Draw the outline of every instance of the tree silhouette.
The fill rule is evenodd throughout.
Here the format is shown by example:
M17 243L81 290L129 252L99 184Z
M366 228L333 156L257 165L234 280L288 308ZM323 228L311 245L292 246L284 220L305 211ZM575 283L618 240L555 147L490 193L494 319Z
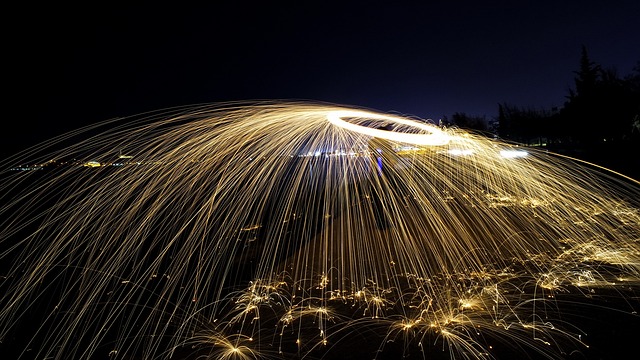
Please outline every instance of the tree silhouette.
M489 129L489 124L485 116L471 116L461 112L457 112L452 115L450 123L461 128L483 132L487 132Z
M575 91L570 91L567 102L561 112L561 120L559 124L561 131L580 146L589 147L607 142L616 142L627 141L630 137L633 120L638 114L638 109L640 102L640 95L637 72L625 78L620 78L614 68L605 69L590 60L587 50L583 45L580 61L580 69L576 72L575 85Z
M582 46L579 68L575 73L575 89L570 89L564 105L560 110L531 109L502 103L498 104L497 133L503 139L514 141L527 145L538 145L547 146L553 151L560 152L611 167L620 169L637 177L640 176L640 155L631 156L627 154L640 154L640 60L636 65L631 74L621 78L615 68L604 68L590 59L587 48Z
M590 60L586 46L582 45L580 61L580 70L575 72L576 76L575 80L576 94L572 96L587 96L592 93L596 85L599 73L601 70L600 66Z
M504 139L515 141L527 145L541 145L546 144L550 141L553 142L556 135L552 126L557 118L557 112L553 110L526 108L505 104L499 104L498 127L499 136Z

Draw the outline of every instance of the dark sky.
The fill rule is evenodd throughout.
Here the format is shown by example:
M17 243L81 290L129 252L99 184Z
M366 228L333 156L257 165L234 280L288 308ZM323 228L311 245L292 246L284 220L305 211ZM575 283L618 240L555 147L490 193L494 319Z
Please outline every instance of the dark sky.
M200 6L172 5L97 5L25 4L5 15L4 33L5 87L11 94L3 96L8 110L0 139L5 154L86 124L173 106L234 100L261 99L306 99L332 102L437 119L455 112L495 117L498 102L543 109L561 105L573 84L573 72L578 68L581 45L586 45L593 61L617 69L620 75L628 75L640 58L640 1L538 1L433 1L399 2L384 7L361 1L361 5L332 5L328 2L299 1L297 5L278 5L268 2Z

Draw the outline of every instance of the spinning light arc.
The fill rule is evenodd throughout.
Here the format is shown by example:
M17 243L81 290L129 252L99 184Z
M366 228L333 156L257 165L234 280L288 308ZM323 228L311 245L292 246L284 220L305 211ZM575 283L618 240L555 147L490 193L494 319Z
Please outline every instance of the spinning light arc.
M435 126L392 115L380 114L356 110L336 110L327 113L327 119L330 123L348 130L375 137L404 143L417 145L438 146L448 144L452 137ZM345 118L364 118L368 119L389 121L395 123L409 126L428 133L416 133L398 132L368 127L345 120Z

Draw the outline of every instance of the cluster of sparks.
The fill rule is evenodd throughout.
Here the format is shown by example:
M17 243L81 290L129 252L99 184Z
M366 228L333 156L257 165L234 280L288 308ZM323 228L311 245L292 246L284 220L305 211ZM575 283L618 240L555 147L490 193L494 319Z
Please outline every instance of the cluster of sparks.
M552 358L574 350L588 349L579 330L560 320L556 297L567 295L574 302L606 290L628 301L630 316L634 316L630 293L640 285L640 189L636 181L554 155L522 148L451 128L443 128L415 119L326 104L267 102L186 107L109 122L75 133L88 135L81 142L46 154L58 158L87 158L99 164L115 154L128 154L139 167L65 167L42 174L4 171L1 186L0 260L0 342L15 348L20 358L144 358L253 359L341 357L339 352L360 350L372 359L393 347L402 355L426 358L437 352L445 358L490 359L500 355L494 347ZM35 150L52 149L65 138L57 138ZM393 130L378 129L392 123Z

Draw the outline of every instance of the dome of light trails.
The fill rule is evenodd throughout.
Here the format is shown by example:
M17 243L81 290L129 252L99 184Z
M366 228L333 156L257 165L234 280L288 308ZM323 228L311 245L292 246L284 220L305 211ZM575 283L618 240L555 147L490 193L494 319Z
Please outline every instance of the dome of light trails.
M0 211L1 276L0 330L3 352L22 359L199 359L384 358L389 357L486 359L518 356L560 358L571 352L589 353L589 343L561 304L572 303L585 310L601 294L619 300L611 311L632 315L640 268L640 185L624 176L561 156L523 148L418 119L331 104L298 102L258 102L181 107L105 122L62 136L10 158L3 163Z

